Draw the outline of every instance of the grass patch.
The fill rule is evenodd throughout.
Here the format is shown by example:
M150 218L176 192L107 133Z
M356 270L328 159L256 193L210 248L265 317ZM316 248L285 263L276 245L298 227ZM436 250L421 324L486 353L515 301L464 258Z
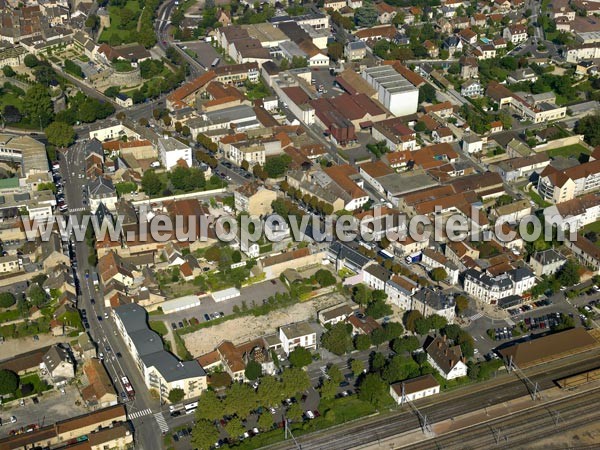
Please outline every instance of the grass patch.
M536 192L532 189L529 189L531 190L525 192L530 196L530 197L539 207L544 208L552 205L548 202L542 199L542 197Z
M181 360L188 361L193 360L193 357L186 347L184 342L178 332L173 333L176 348L175 351Z
M569 157L579 158L581 154L588 155L591 153L587 148L580 144L574 144L568 146L562 147L548 151L548 155L551 157L561 156L565 158L571 158Z
M150 321L149 324L150 328L161 336L163 337L167 335L168 331L167 327L163 321Z
M593 231L599 234L600 234L600 220L595 222L594 222L585 226L582 230L584 234L588 232Z
M4 311L0 313L0 323L16 320L20 318L20 313L18 309L14 309L10 310Z
M127 30L121 29L121 20L120 11L123 7L121 6L108 6L111 27L104 29L99 39L99 42L105 42L109 43L113 40L117 39L125 43L133 42L133 36L135 32L135 27L131 30ZM125 7L137 14L140 11L139 2L135 0L129 0L124 7Z

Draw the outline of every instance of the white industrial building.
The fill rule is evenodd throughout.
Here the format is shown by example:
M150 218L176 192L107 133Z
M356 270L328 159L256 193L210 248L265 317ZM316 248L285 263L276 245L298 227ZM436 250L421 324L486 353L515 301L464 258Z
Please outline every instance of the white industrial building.
M378 99L390 112L396 116L403 116L416 113L418 106L418 101L419 93L418 89L401 75L391 66L378 66L376 67L366 68L362 73L363 78L378 92Z

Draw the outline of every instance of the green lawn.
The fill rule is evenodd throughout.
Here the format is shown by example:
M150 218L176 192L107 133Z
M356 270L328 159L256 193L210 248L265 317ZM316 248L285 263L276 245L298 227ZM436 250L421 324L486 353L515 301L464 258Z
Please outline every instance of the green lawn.
M0 323L16 320L20 318L20 313L18 309L14 309L10 310L4 311L0 313Z
M582 233L586 233L590 231L595 231L595 232L600 234L600 221L597 221L585 226L582 231L584 232Z
M11 92L3 92L0 96L0 104L3 109L7 105L11 105L17 107L21 112L23 104L21 97Z
M119 6L109 6L108 9L110 17L111 27L104 29L99 39L99 42L110 42L112 35L118 35L122 42L128 43L133 42L133 38L131 36L132 32L136 32L134 27L133 31L120 29L120 18L119 11L123 8ZM135 13L136 13L140 10L138 1L134 0L129 0L125 6L130 9Z
M151 329L160 335L163 336L167 335L168 333L167 327L163 321L150 321L149 324Z
M575 144L563 147L562 147L548 151L548 155L551 157L555 157L560 156L567 158L571 157L578 158L582 153L586 155L590 155L590 151L587 148L580 144Z

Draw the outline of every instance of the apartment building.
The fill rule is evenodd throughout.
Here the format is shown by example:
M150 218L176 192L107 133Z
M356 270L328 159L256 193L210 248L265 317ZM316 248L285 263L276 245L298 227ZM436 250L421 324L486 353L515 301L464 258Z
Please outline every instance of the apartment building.
M279 332L279 338L282 344L282 348L288 356L296 347L302 347L308 349L315 350L317 345L316 338L316 333L309 323L305 322L300 322L291 324L280 327Z
M234 191L234 204L237 212L246 212L252 217L264 216L272 212L271 204L277 197L277 193L256 182L252 182L241 186Z
M192 148L177 139L166 137L158 139L158 153L161 164L168 170L169 170L176 166L180 160L184 161L187 167L192 167Z
M111 311L118 331L121 335L141 374L148 389L155 389L159 391L161 398L165 400L172 389L178 388L183 390L186 398L197 397L207 388L207 380L206 373L197 361L180 361L175 356L164 349L161 337L149 328L147 321L147 313L144 308L134 303L117 306Z
M558 204L573 199L578 196L600 189L600 160L593 160L586 163L581 164L562 170L549 165L541 172L537 187L538 193L545 199Z

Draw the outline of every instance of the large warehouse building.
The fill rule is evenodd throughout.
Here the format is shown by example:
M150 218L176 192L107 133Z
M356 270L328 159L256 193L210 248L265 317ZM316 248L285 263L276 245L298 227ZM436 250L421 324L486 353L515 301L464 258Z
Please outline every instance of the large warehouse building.
M378 99L390 112L396 116L403 116L416 113L418 106L418 102L419 92L417 88L401 75L391 66L379 66L365 69L362 74L363 78L377 91Z

